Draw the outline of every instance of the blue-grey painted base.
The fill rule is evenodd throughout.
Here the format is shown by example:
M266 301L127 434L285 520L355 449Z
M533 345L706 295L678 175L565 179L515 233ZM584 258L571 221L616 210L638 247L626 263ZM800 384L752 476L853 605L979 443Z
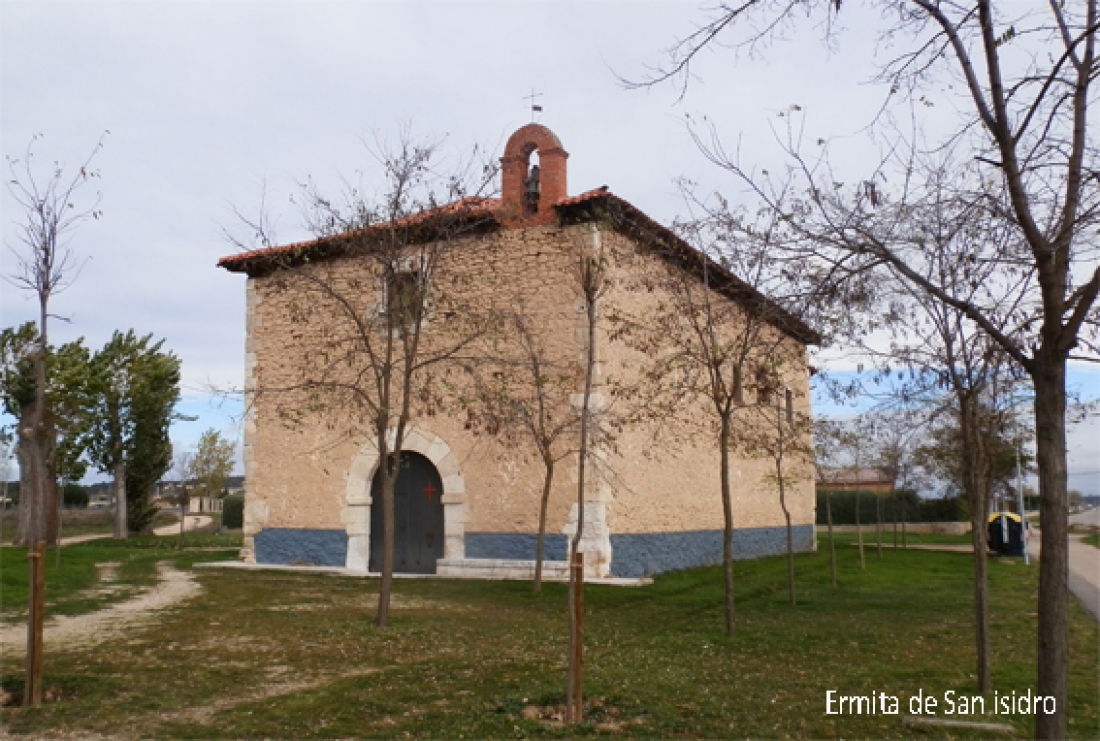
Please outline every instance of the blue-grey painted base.
M468 532L465 535L465 559L476 559L534 560L536 556L537 534L520 534ZM565 561L567 557L567 536L559 534L546 534L544 544L544 558L549 561Z
M722 530L610 535L612 556L611 571L612 576L635 578L672 571L720 564L722 559ZM343 530L266 529L254 537L257 563L329 566L344 567L349 539ZM535 560L536 534L469 533L465 534L465 558L471 559ZM733 536L734 557L739 560L781 554L786 552L786 531L784 527L737 529ZM568 541L562 534L546 534L545 557L547 561L566 561ZM791 528L796 553L813 550L814 529L811 524Z
M341 567L345 566L349 538L344 530L282 529L266 529L255 536L254 541L256 562L266 564L333 566Z
M611 572L614 577L642 577L665 572L721 564L723 556L723 530L611 535L612 556ZM786 527L765 528L735 529L733 536L733 558L740 560L786 553ZM793 547L796 552L812 551L814 543L814 529L812 525L792 526Z

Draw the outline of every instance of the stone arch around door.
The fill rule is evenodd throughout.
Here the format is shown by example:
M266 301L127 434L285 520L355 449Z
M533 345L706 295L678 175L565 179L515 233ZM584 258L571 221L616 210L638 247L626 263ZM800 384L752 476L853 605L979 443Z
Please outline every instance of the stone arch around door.
M455 455L443 440L429 431L414 426L407 429L400 450L418 453L428 459L440 473L443 490L444 532L443 559L462 559L465 555L464 530L466 518L466 496L464 480ZM380 461L377 445L372 441L368 441L354 459L348 474L346 489L346 503L341 515L348 537L348 546L345 567L366 572L370 553L371 485ZM387 444L396 449L396 430L390 429Z

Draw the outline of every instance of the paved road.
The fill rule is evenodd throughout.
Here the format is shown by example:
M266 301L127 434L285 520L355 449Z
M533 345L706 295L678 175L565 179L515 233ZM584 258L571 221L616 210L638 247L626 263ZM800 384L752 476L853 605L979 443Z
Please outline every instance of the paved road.
M1069 541L1069 568L1068 583L1070 591L1077 597L1094 618L1100 621L1100 550L1088 544L1081 542L1080 537L1071 535ZM1040 556L1040 536L1037 528L1031 530L1029 540L1029 553ZM1070 517L1071 524L1092 524L1087 520L1083 522L1079 518L1100 516L1100 510L1092 510Z
M1069 516L1069 523L1072 525L1080 525L1100 527L1100 508L1094 508L1087 511Z

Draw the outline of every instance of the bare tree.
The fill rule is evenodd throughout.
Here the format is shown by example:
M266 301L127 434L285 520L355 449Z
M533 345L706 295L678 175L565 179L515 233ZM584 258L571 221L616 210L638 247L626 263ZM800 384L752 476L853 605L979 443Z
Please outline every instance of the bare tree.
M570 543L570 588L569 592L570 646L566 720L575 723L584 722L583 690L583 589L584 582L583 559L579 546L584 534L586 489L586 477L588 473L594 430L593 388L596 381L598 323L600 315L600 300L609 286L606 276L608 257L604 254L600 228L594 224L576 246L576 281L583 303L586 322L586 340L584 346L584 384L580 407L578 459L577 508L576 528Z
M541 592L545 546L546 519L557 466L563 459L577 452L573 436L578 430L580 418L569 399L576 388L575 362L566 367L549 351L532 318L520 307L507 318L501 356L488 367L489 372L478 386L475 404L482 428L502 437L531 445L543 467L543 480L540 501L533 592Z
M667 239L658 254L667 264L641 271L633 289L658 295L656 309L641 316L624 314L615 317L615 336L651 358L633 392L647 398L639 407L656 416L684 417L715 436L719 455L719 486L723 515L723 556L725 631L731 637L736 631L733 560L735 529L730 454L756 435L760 419L749 402L754 393L758 403L770 403L779 388L779 378L805 359L802 343L820 341L820 336L793 313L768 297L782 288L768 244L774 221L756 231L754 238L732 241L742 230L744 220L721 199L709 204L689 195L689 203L704 210L702 216L676 224L685 241ZM802 304L783 294L793 309Z
M794 553L792 519L788 498L788 491L793 484L806 479L805 472L812 458L811 435L811 417L797 408L796 399L801 393L789 386L781 386L777 383L776 391L767 402L758 404L755 409L759 422L744 444L748 452L757 455L764 455L771 459L775 470L765 478L775 483L786 524L786 548L788 567L788 588L790 604L796 604ZM780 369L775 368L771 371L777 379Z
M890 405L877 415L876 437L873 442L872 463L890 481L891 521L893 532L893 548L898 546L898 491L904 489L908 490L918 481L915 454L927 423L927 415L921 413L921 409L915 408L903 392L897 404ZM902 536L905 541L905 522L903 505Z
M58 496L54 457L56 446L56 434L47 405L48 367L50 303L53 298L71 284L78 270L75 255L67 241L73 231L83 222L100 217L98 192L91 200L91 205L78 206L79 193L91 180L99 178L99 172L92 169L92 162L104 143L102 137L74 173L69 174L61 163L53 163L46 178L36 171L34 147L40 137L34 136L21 159L6 158L10 174L8 189L24 217L18 226L21 249L12 248L17 270L5 279L15 287L34 293L38 302L37 349L31 356L34 370L34 401L19 431L19 458L21 474L20 527L16 542L29 545L39 541L56 542L58 532L57 501Z
M369 199L361 186L348 186L339 198L328 197L312 182L305 183L296 199L315 240L274 250L267 215L243 223L266 251L262 270L287 309L289 320L308 341L281 360L293 382L264 384L250 391L255 401L263 397L278 406L278 412L290 425L307 413L327 411L349 419L348 435L357 436L368 430L378 451L383 519L383 557L376 623L383 627L388 624L394 565L394 491L401 465L402 445L415 411L429 412L444 401L438 397L450 386L437 378L470 365L485 354L477 346L499 326L499 312L468 299L478 280L489 281L491 276L465 274L451 255L462 246L464 263L473 265L474 242L462 238L476 234L491 221L484 194L495 179L496 168L465 163L441 174L439 144L416 142L406 131L394 147L380 144L374 154L381 174L380 196ZM255 245L230 234L229 239L247 250ZM233 259L248 261L248 253Z
M178 447L174 445L172 460L172 470L177 480L175 498L180 510L180 527L178 547L183 548L186 518L189 502L189 495L187 489L187 482L195 477L193 466L195 458L194 453Z
M1009 19L989 0L951 5L924 0L886 0L880 3L881 34L892 54L878 72L894 99L918 111L928 90L945 79L960 83L952 100L960 119L940 142L886 131L892 160L848 187L821 162L811 163L793 146L796 187L788 180L776 186L729 158L717 157L750 184L766 204L784 215L798 215L789 224L801 242L802 259L812 256L830 272L884 266L892 276L962 312L1026 372L1034 386L1043 552L1040 569L1038 693L1055 698L1057 712L1036 716L1036 735L1041 738L1062 738L1066 731L1067 638L1066 363L1072 357L1096 358L1095 306L1100 287L1096 245L1090 236L1100 218L1100 157L1087 118L1096 83L1097 0L1055 4ZM971 167L957 166L952 173L958 194L1011 231L1015 238L1008 253L975 247L973 260L997 264L999 280L968 300L951 294L941 279L921 269L925 262L923 245L906 225L912 204L931 199L918 160L953 146L964 148ZM769 44L806 17L815 18L832 38L840 3L746 0L717 8L699 28L672 47L669 63L649 83L679 77L686 84L693 59L714 42L750 51Z
M955 309L922 296L924 313L930 320L929 342L935 354L924 361L939 361L939 366L921 368L926 380L932 380L945 410L958 423L962 485L970 510L974 566L975 633L979 690L987 694L992 688L989 652L989 617L987 579L986 523L993 482L993 453L988 444L997 429L1008 423L1014 411L1005 401L1013 399L1013 369L1005 355L995 347L987 336L971 328Z
M857 530L857 544L861 571L866 569L865 545L863 535L861 498L863 489L861 478L869 454L870 443L875 434L874 420L865 414L859 416L849 424L845 426L838 439L848 452L848 478L854 495L855 515L855 523Z
M826 518L830 559L830 583L832 587L837 587L837 570L832 511L832 489L827 486L828 471L835 470L840 447L839 443L842 438L842 429L836 422L822 418L814 418L813 423L815 479L822 484L827 484L823 488L825 495Z
M975 630L979 688L983 693L991 690L988 630L988 611L985 524L993 482L993 431L1010 423L1019 371L995 340L957 307L927 293L910 282L899 282L879 303L892 337L889 348L883 351L865 343L864 351L874 358L879 368L876 378L889 386L887 393L902 407L922 406L929 417L946 414L957 423L961 487L970 506L974 559ZM987 285L1002 280L1001 265L991 260L974 260L976 251L1003 255L1011 250L1012 232L958 196L943 172L931 173L941 190L931 203L910 207L909 219L923 245L923 275L959 303L981 303L988 295ZM889 415L876 415L871 454L885 466L894 482L903 474L904 452L901 445L920 427L902 415L902 424L889 424ZM1007 314L999 312L989 318L1005 336L1014 332Z

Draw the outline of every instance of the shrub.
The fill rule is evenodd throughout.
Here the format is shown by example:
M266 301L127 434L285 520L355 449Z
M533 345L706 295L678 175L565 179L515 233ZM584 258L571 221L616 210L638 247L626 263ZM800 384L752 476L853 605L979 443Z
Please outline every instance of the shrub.
M949 522L968 521L970 517L970 509L964 498L959 496L921 500L921 520L927 522Z
M152 503L149 492L141 493L127 491L127 525L129 532L137 534L150 532L153 520L160 510Z
M66 483L62 490L63 506L67 508L78 508L82 509L87 507L89 502L89 494L87 488L75 483Z
M956 522L969 520L969 508L962 497L949 497L933 499L923 499L911 490L898 490L891 493L859 492L860 519L863 524L873 524L876 520L876 496L882 496L882 515L885 522L903 521L916 522ZM832 519L835 525L855 525L855 507L857 491L832 491L831 496ZM826 491L817 492L817 524L826 525Z
M223 500L222 517L222 526L227 529L239 529L243 527L243 518L244 496L239 494L225 496Z

